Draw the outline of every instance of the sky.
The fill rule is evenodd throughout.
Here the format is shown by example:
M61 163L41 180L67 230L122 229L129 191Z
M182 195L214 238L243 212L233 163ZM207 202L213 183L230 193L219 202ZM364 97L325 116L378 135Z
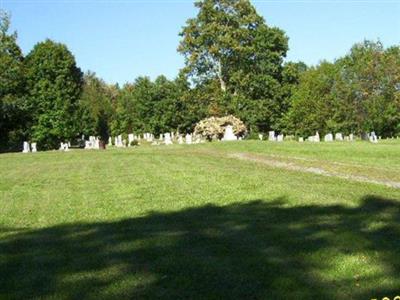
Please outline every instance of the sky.
M162 74L173 80L184 63L184 59L176 50L180 40L179 34L187 19L195 16L197 12L192 0L10 0L0 0L0 8L10 12L12 17L12 29L18 31L18 42L24 53L28 53L36 43L49 38L66 44L75 57L78 65L83 71L92 71L109 83L120 83L133 82L137 76L148 76L153 79ZM252 3L270 26L276 26L284 30L289 38L289 48L286 61L303 61L309 65L314 65L323 60L331 61L346 54L354 43L361 42L365 39L380 40L385 46L400 45L400 0L254 0Z

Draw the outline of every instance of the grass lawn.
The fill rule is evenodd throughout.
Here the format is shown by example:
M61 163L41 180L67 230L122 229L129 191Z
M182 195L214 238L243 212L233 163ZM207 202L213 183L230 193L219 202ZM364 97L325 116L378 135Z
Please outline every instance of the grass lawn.
M132 148L101 151L74 150L68 153L50 152L31 154L0 154L0 299L149 299L373 299L400 295L400 189L390 185L400 182L400 141L394 140L371 144L367 142L319 144L290 142L278 143L251 141ZM239 159L237 155L246 155L245 159Z

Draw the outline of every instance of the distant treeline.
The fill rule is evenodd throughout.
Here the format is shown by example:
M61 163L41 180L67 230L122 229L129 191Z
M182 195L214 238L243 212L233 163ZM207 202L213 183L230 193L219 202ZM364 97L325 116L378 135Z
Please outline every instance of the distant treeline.
M17 34L9 31L10 19L7 13L0 11L0 151L8 151L20 149L24 140L37 142L39 150L57 148L60 142L77 140L82 134L99 136L105 140L111 135L151 132L156 135L169 131L191 132L198 121L207 117L233 114L245 122L251 137L270 130L293 135L310 135L318 131L322 134L330 132L359 133L374 131L382 137L400 135L400 46L385 49L380 42L365 41L352 47L348 54L332 63L322 61L318 66L308 67L303 63L284 62L288 47L288 38L282 30L268 26L248 0L205 0L194 3L198 8L198 16L188 20L182 30L178 52L185 56L185 65L175 80L169 80L163 75L152 81L147 77L139 77L133 82L120 86L107 84L90 71L84 75L76 64L74 56L65 45L49 40L36 44L29 54L24 57L17 43Z

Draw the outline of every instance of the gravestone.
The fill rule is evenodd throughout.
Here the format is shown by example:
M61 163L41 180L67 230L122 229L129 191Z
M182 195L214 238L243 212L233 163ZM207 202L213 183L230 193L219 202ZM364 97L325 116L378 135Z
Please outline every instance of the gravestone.
M37 143L31 143L31 148L33 153L37 152Z
M376 132L371 132L369 136L369 138L370 142L375 143L379 142L378 141L378 139L375 133Z
M233 126L231 125L229 125L225 127L225 130L224 135L222 140L225 141L236 141L237 139L238 138L234 135L233 130Z
M112 139L113 138L109 137L108 142L108 146L112 146Z
M178 144L183 144L184 143L182 135L179 135L178 138Z
M171 134L169 133L165 133L164 136L164 141L165 145L172 145L173 143L171 138Z
M122 135L118 135L117 137L117 141L116 146L122 148L120 147L124 147L124 144L122 139Z
M269 134L268 141L276 141L275 132L276 131L269 131Z
M93 149L95 149L99 150L100 148L100 142L98 138L95 138L93 143L92 145Z
M342 133L336 133L335 136L335 140L338 141L343 141L343 137Z
M333 134L331 133L328 134L324 136L324 141L327 142L332 142L333 140Z
M308 139L306 139L310 142L314 142L316 143L320 142L320 137L318 132L315 132L317 133L313 136L308 137Z
M68 143L62 143L61 141L59 150L61 151L65 151L65 152L69 151L69 148Z
M278 141L276 142L283 142L284 138L284 136L285 135L281 134L279 135L278 135L276 140Z
M186 144L192 144L192 135L190 134L186 134L185 139Z
M259 140L262 141L263 139L263 134L258 134Z
M25 153L29 153L30 152L30 148L29 143L25 141L24 143L23 141L23 151L21 152Z
M304 141L304 138L302 137L300 137L298 141L301 143L305 142Z
M320 142L320 136L317 130L315 137L314 135L314 142Z

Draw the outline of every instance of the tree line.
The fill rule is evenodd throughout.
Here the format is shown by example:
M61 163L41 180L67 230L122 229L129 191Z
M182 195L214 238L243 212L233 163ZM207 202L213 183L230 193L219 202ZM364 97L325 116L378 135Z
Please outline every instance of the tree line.
M197 16L188 20L180 32L181 40L177 50L185 57L185 65L173 81L161 76L152 81L147 77L139 77L134 82L123 85L105 83L92 72L83 74L66 45L49 40L37 43L25 57L17 43L17 34L10 31L10 19L8 13L0 12L0 151L18 150L24 140L37 142L39 149L56 149L61 141L78 141L82 134L99 136L103 139L123 133L139 133L150 132L156 134L172 131L191 132L198 121L210 116L234 115L242 120L248 128L250 138L271 130L293 135L310 135L316 133L338 132L359 134L373 130L382 136L392 136L400 134L400 46L385 47L379 42L366 41L354 45L347 55L332 62L324 61L315 66L309 67L301 62L285 62L289 39L281 29L269 26L248 0L204 0L195 2L198 12Z

